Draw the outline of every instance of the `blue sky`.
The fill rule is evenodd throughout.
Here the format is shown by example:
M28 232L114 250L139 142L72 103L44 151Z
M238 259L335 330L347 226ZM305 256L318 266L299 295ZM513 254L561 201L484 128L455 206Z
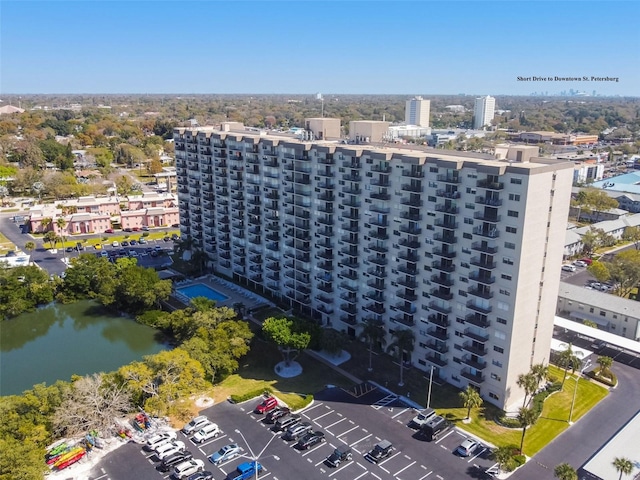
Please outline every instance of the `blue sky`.
M321 1L125 1L2 1L0 15L0 93L233 93L460 94L528 94L535 91L554 93L571 89L614 95L640 95L640 1L517 2L513 1ZM583 77L617 77L619 82L577 81L555 81L555 77ZM517 81L517 76L552 78L544 81Z

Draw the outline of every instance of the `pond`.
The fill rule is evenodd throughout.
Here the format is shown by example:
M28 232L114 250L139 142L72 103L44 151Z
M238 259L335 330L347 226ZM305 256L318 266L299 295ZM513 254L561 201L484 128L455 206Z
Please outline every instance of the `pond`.
M152 328L138 324L129 318L115 316L107 312L93 301L83 301L68 305L53 304L0 323L0 395L19 394L38 383L51 384L58 380L69 380L73 374L83 375L99 372L113 371L123 365L169 348L158 331Z

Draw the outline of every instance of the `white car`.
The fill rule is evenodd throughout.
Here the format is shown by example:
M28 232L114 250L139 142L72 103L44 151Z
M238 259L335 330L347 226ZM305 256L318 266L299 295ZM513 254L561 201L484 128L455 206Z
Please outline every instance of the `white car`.
M155 435L151 437L147 440L147 445L149 449L154 450L160 445L164 443L168 443L177 438L176 432L172 431L165 431L167 432L162 432Z
M180 441L175 441L170 443L162 445L159 449L156 450L156 453L159 460L162 460L176 453L181 452L185 450L185 446L184 442Z
M573 265L568 264L562 266L562 270L565 271L572 272L576 272L577 268Z
M119 247L120 245L118 241L113 241L112 243L112 247Z
M220 430L217 424L209 422L209 423L204 425L193 437L193 441L196 443L201 443L205 441L218 436L220 432Z
M463 457L468 457L479 447L479 443L475 441L470 439L465 439L462 443L456 450L459 455Z
M574 262L574 265L578 267L586 267L588 266L586 262L579 260Z
M204 462L199 459L193 459L182 463L176 466L174 470L174 477L178 479L182 479L187 477L193 474L204 470Z
M198 430L208 423L211 423L205 415L201 415L194 418L182 428L182 432L188 435Z

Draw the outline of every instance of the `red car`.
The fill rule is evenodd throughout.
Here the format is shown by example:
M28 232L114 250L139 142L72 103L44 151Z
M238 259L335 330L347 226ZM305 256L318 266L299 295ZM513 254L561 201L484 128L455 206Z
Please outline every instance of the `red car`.
M138 227L134 227L131 229L135 232L137 232L141 229Z
M257 405L254 411L256 413L263 414L267 413L276 408L278 404L277 400L273 397L267 397L264 401Z
M110 234L114 233L114 230L112 229L106 229L104 233L110 233Z

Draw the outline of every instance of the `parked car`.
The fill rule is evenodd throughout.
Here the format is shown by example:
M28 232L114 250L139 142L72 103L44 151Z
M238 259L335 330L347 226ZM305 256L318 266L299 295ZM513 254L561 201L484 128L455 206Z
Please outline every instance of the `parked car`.
M218 465L234 458L241 454L242 450L237 444L230 444L226 445L216 452L209 456L209 459L213 464Z
M103 251L100 252L100 256L104 258L107 258L109 256L108 252L107 252L103 250Z
M203 472L198 472L191 475L186 479L188 480L213 480L213 473L209 471L201 471Z
M199 429L193 437L193 441L196 443L201 443L210 439L218 436L221 432L217 424L209 422L211 423L206 424Z
M435 409L428 408L421 411L411 420L410 425L411 426L416 428L420 428L427 423L430 419L436 415Z
M125 247L129 246L129 242L125 240L121 242L121 246Z
M155 450L156 447L163 443L168 443L173 440L177 438L176 432L172 431L165 431L167 432L162 432L155 435L151 437L147 440L147 447L151 450Z
M113 241L112 243L112 247L116 248L120 246L120 243L117 241Z
M467 457L473 454L479 445L479 443L471 439L467 439L462 442L462 444L456 448L456 453L463 457Z
M298 440L296 447L301 450L305 450L317 444L325 441L325 436L324 432L318 431L310 431L307 433Z
M76 250L79 251L83 251L84 249L84 247L81 242L77 242L76 245Z
M579 260L587 264L587 266L590 266L593 262L594 261L590 258L583 258Z
M326 459L326 463L336 468L343 462L352 461L352 450L347 446L341 445L335 449L333 453Z
M265 422L270 424L275 423L275 421L289 414L290 413L290 409L286 407L277 407L277 408L273 410L267 414L264 420Z
M209 419L205 415L201 415L194 418L189 422L182 428L182 432L188 435L202 428L205 424L210 423Z
M137 245L138 242L137 241L132 239L132 240L129 241L129 245L132 246Z
M269 397L265 399L259 404L258 404L254 410L254 413L263 414L267 413L274 409L278 407L278 401L273 397Z
M300 422L301 421L301 417L297 415L289 415L278 419L272 428L273 431L282 431Z
M204 471L204 462L199 459L192 459L177 465L174 470L174 477L177 479L181 479L186 478L191 475L199 471Z
M110 228L111 229L107 229L103 232L106 233L113 234L114 232L114 230Z
M291 426L288 428L282 438L287 441L297 440L312 430L312 425L308 422L304 422Z
M563 265L562 268L563 271L574 272L578 269L573 265L566 264L568 265Z
M132 229L130 228L125 228L121 231L126 232L132 232Z
M75 249L72 247L68 247L64 250L68 253L73 252ZM9 256L8 253L7 256Z
M160 447L156 449L156 453L159 460L162 460L174 454L185 450L185 446L184 442L180 441L173 441L172 443L164 444L160 446Z
M143 245L148 243L146 239L144 238L140 238L138 241L139 244Z
M150 230L148 226L144 226L140 228L142 229L140 230L144 231L148 231Z
M137 232L141 229L138 227L133 227L132 230L133 232Z
M371 451L364 456L369 461L373 463L378 463L385 458L391 455L393 448L392 444L387 440L382 440L381 442L377 443Z
M447 421L444 417L440 416L433 416L427 423L422 426L420 431L420 435L428 441L432 441L437 439L441 435L450 429L452 426L451 422Z
M245 462L237 466L236 470L230 473L227 478L234 480L246 480L254 477L257 469L258 474L263 471L263 467L260 463L256 462Z
M166 242L168 242L172 239L168 236L164 236L166 237L163 237L163 241Z
M588 265L587 263L581 260L579 260L574 262L574 265L578 267L587 267Z
M178 452L163 459L158 468L160 471L165 472L169 471L172 468L184 462L193 458L192 452L186 451Z

